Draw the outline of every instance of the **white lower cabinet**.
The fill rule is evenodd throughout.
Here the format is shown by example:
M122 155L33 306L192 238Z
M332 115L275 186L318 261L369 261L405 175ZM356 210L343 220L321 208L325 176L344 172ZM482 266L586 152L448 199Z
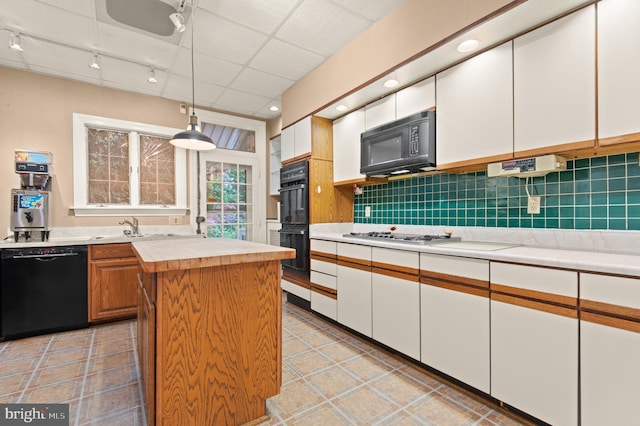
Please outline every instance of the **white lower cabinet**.
M371 275L371 247L344 243L338 243L337 248L338 265L337 270L337 291L338 295L337 306L337 321L342 324L368 337L372 337L372 298Z
M305 300L310 301L311 297L311 293L309 288L303 287L301 286L286 280L287 279L281 279L281 287L283 290L293 294Z
M312 310L334 320L337 320L337 279L336 275L337 269L337 242L314 239L310 239L310 277L311 295L310 305Z
M640 280L632 278L618 277L581 273L581 307L582 311L580 327L581 379L581 425L586 426L613 425L620 426L640 424L640 412L638 408L640 395Z
M498 399L543 421L557 426L578 425L578 352L577 285L577 272L492 262L491 268L491 395Z
M420 360L420 340L419 253L413 252L373 247L372 252L372 275L371 279L372 293L372 335L375 340L416 360Z
M488 394L490 390L490 359L489 262L485 260L422 253L420 258L421 272L420 300L421 314L421 362Z

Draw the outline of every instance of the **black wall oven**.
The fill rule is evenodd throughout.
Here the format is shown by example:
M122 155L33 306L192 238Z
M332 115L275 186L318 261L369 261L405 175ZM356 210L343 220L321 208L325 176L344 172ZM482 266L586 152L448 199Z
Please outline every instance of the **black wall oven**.
M309 164L307 160L281 167L280 174L281 187L280 192L280 215L282 226L280 233L280 246L296 249L296 257L292 259L282 260L283 272L308 278L310 274L309 247Z

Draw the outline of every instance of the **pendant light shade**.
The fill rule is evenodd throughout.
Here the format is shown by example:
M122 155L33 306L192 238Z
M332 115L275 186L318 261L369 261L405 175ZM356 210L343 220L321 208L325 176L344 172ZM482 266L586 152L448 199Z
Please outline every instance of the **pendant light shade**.
M192 113L190 117L189 124L186 131L180 132L174 135L170 141L171 144L177 147L198 151L211 150L217 148L210 137L199 131L198 120L197 116L195 114L195 90L194 67L194 31L193 10L192 8L191 31L192 40L191 47L191 63L192 85L192 96L193 104Z
M170 141L171 144L175 146L187 149L202 151L215 149L216 147L211 138L210 138L205 134L197 130L198 126L197 121L197 115L193 114L190 117L190 122L187 130L176 134Z

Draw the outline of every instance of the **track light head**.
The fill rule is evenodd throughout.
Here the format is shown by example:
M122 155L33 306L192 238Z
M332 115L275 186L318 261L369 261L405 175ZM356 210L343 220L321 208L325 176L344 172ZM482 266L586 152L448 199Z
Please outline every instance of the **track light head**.
M183 15L179 13L173 13L169 15L169 18L176 28L177 32L183 32L186 28Z
M21 52L25 51L24 50L21 44L21 38L19 34L13 33L10 36L9 45L10 49Z

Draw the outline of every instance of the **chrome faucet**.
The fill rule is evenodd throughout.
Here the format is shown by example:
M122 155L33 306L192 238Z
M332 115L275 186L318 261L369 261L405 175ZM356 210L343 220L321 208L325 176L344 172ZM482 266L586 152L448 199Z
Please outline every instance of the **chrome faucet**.
M126 224L130 226L131 230L126 230L124 231L125 235L130 235L137 236L139 232L138 219L134 217L132 217L132 221L126 220L121 221L123 222L119 222L120 225L124 225Z

